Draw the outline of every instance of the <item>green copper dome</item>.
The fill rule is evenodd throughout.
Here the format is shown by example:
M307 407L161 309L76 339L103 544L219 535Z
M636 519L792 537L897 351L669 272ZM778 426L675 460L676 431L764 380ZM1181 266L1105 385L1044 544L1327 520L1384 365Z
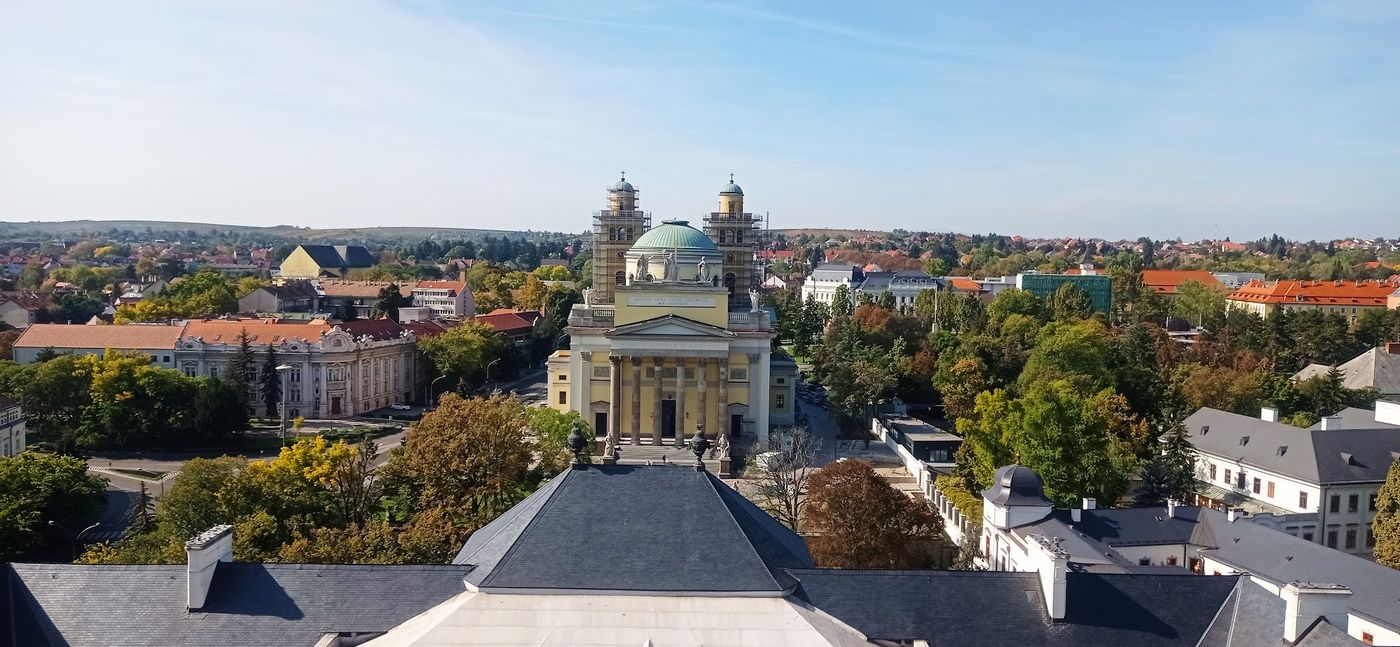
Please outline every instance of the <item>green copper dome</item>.
M714 242L702 232L690 226L686 220L667 220L645 232L634 244L632 248L648 248L664 250L677 249L698 249L712 251L718 251Z
M729 182L721 191L720 194L726 194L743 195L742 189L734 181L733 175L731 172Z

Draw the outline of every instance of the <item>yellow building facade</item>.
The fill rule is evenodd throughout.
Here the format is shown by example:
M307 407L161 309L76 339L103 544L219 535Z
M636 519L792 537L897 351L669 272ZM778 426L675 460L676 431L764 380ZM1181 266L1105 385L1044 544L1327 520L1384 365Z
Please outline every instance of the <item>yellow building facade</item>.
M549 360L549 404L560 411L579 411L608 445L680 445L699 428L712 440L766 442L770 425L792 424L796 366L779 356L776 374L771 349L773 330L770 312L759 307L757 293L736 293L735 270L724 263L732 248L723 250L709 236L682 220L668 220L650 228L632 201L636 189L624 181L610 190L610 206L629 205L635 222L619 223L612 208L595 217L594 249L610 253L607 264L595 264L594 288L585 292L585 302L574 306L569 319L570 349L556 352ZM620 251L614 226L639 230L623 234L632 242ZM750 250L740 254L746 267L751 261L758 238L753 235Z

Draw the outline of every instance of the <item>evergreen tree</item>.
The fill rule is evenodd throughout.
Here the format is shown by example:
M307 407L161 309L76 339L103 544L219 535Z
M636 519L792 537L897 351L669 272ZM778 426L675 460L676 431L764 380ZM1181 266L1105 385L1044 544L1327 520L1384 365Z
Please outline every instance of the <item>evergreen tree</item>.
M273 348L269 344L265 357L260 376L261 395L265 408L265 414L269 419L278 416L278 405L281 399L281 379L280 372L276 370L277 362Z
M1169 415L1169 419L1164 424L1165 430L1159 437L1162 453L1154 457L1144 466L1141 485L1135 498L1137 505L1158 505L1169 499L1187 501L1193 492L1195 485L1195 468L1197 457L1194 447L1190 442L1180 415Z
M397 321L399 308L411 305L411 298L403 296L398 285L394 283L390 283L379 291L378 298L373 310L373 317L378 318L386 316L391 319Z
M150 495L144 483L141 483L139 492L132 502L127 515L128 525L123 536L128 537L143 534L153 529L155 524L154 511L155 507L154 500Z
M246 401L249 395L249 388L254 372L254 359L246 329L242 329L237 339L239 346L229 363L228 372L224 379L227 384L237 392L242 399Z
M1379 491L1376 504L1377 508L1374 518L1373 527L1376 540L1374 551L1374 557L1377 563L1393 568L1400 569L1400 459L1391 464L1385 483Z

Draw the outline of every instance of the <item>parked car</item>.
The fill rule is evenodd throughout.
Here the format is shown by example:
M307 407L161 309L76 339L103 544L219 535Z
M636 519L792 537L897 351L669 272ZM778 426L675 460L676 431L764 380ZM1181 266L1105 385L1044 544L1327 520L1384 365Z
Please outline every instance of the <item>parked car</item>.
M411 406L407 404L403 403L394 403L390 405L391 410L402 411L406 411L411 410Z

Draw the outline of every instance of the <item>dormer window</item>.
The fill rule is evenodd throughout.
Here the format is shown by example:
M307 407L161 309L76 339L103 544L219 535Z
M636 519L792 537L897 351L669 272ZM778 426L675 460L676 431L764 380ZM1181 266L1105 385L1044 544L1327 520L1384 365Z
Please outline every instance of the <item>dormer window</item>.
M1241 436L1239 442L1240 445L1243 446L1247 445L1251 437L1247 436Z
M1279 446L1277 450L1277 456L1283 456L1287 451L1289 446Z

